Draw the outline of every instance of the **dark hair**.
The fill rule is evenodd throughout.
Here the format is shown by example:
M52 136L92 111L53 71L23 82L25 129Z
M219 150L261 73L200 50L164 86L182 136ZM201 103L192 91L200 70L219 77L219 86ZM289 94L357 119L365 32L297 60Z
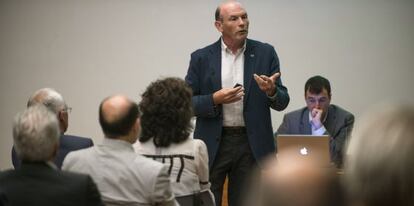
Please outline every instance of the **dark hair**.
M317 75L318 76L314 76L308 79L305 85L305 95L308 90L311 93L315 94L319 94L323 91L324 87L327 91L330 98L331 94L331 88L329 80L321 76Z
M220 14L221 16L220 11L221 10L220 6L218 6L215 12L215 20L218 21L222 20Z
M111 138L116 138L120 136L123 136L128 134L135 123L137 118L139 117L139 111L138 106L135 102L131 102L127 112L119 117L119 118L113 121L109 122L108 121L105 117L102 110L102 106L105 101L111 97L109 97L107 98L101 102L99 109L99 120L102 130L106 137Z
M182 79L170 77L153 82L148 86L146 90L142 95L142 99L139 105L139 108L142 113L141 122L142 133L139 139L140 142L145 142L152 138L156 147L167 147L172 143L178 143L187 139L192 130L191 119L193 115L191 98L192 96L192 90Z

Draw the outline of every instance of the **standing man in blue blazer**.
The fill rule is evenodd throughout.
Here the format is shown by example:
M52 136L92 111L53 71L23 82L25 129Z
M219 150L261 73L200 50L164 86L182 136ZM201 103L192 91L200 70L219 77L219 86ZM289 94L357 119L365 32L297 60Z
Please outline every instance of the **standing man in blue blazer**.
M49 110L56 114L59 123L59 127L61 135L59 141L59 147L58 152L54 160L55 165L60 169L62 165L64 159L69 152L93 146L93 141L89 138L87 138L63 134L67 131L69 119L68 115L69 115L71 108L67 106L61 94L55 90L50 88L43 88L38 90L30 97L28 101L27 106L28 107L38 104L42 104L46 106ZM14 146L12 149L12 161L14 168L19 168L21 164L20 158L16 154Z
M282 84L280 77L279 61L274 48L270 45L253 40L247 39L249 23L247 12L239 2L229 1L218 6L215 15L215 26L222 35L218 41L206 47L192 53L189 68L185 79L193 91L193 107L197 119L194 134L194 138L202 139L208 146L211 188L216 198L216 205L221 205L221 199L224 181L227 175L229 181L228 186L228 201L230 206L236 206L241 204L242 192L253 169L257 166L259 161L265 157L274 153L275 149L271 119L270 108L280 111L286 108L289 102L289 96L286 88Z

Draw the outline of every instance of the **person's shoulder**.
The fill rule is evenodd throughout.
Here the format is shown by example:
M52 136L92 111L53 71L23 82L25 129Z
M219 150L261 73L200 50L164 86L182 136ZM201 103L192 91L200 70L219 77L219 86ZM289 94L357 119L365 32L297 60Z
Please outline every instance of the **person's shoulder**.
M69 179L86 180L88 176L88 175L81 173L68 171L62 170L57 170L57 171L59 174L59 176Z
M337 115L345 116L346 117L350 117L354 118L354 115L350 112L343 108L337 105L333 104L330 105L330 110L334 111Z
M285 114L286 117L291 117L303 115L301 114L304 113L307 109L307 107L302 107L302 108L291 111Z
M256 40L251 39L247 39L247 45L261 48L270 49L274 50L274 48L271 44L263 42Z
M145 180L148 184L152 184L157 181L157 179L161 176L167 176L168 178L168 169L167 165L157 161L155 161L142 155L137 154L132 166L131 164L128 168L132 169L137 177L145 177L146 180Z
M193 56L202 55L206 53L206 52L213 51L219 49L220 49L220 40L217 41L211 44L204 47L198 49L193 52L192 53L191 55Z
M93 147L84 148L77 150L71 151L66 155L65 160L72 160L70 159L77 161L80 159L86 159L84 158L89 157L90 153L92 153L94 151L94 147L92 146Z
M144 142L140 142L138 139L133 145L134 151L139 154L150 154L155 153L156 148L153 142L153 140L152 138Z
M206 145L204 141L200 139L191 139L193 143L196 147L206 147Z
M150 171L154 171L153 172L161 170L164 166L164 164L157 161L155 161L140 154L137 154L136 159L135 157L134 164L138 166L140 170L141 171L146 172Z
M55 171L58 173L57 178L58 176L61 180L59 181L68 182L70 183L66 184L65 183L66 187L69 187L71 185L76 187L75 185L79 186L83 185L83 186L87 185L90 181L93 181L89 175L87 174L77 172L61 170L57 170L59 171Z
M93 145L93 142L91 138L84 137L72 135L61 135L60 139L60 143L66 145L78 147L83 148L88 147Z
M63 139L73 141L82 141L80 142L88 141L92 141L91 138L79 136L71 135L65 135L67 134L63 135L62 134L61 139Z

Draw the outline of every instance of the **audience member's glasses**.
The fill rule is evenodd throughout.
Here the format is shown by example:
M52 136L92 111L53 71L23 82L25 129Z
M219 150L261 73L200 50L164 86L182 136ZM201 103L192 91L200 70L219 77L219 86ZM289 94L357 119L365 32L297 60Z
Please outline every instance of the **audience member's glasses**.
M328 100L329 99L324 97L319 99L313 98L307 98L306 101L310 104L317 104L315 103L319 102L319 104L323 104L327 102Z
M66 108L62 110L68 113L71 113L72 109L72 107L66 107Z

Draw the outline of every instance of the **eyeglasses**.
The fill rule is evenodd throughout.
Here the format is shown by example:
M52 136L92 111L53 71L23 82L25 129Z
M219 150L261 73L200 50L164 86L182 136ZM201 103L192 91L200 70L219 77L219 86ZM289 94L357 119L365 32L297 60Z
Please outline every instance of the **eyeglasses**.
M327 98L321 97L323 98L318 99L314 98L307 98L306 101L310 104L315 104L319 102L319 104L324 104L330 100Z
M67 107L62 110L63 111L64 111L68 113L71 113L72 109L72 107Z

